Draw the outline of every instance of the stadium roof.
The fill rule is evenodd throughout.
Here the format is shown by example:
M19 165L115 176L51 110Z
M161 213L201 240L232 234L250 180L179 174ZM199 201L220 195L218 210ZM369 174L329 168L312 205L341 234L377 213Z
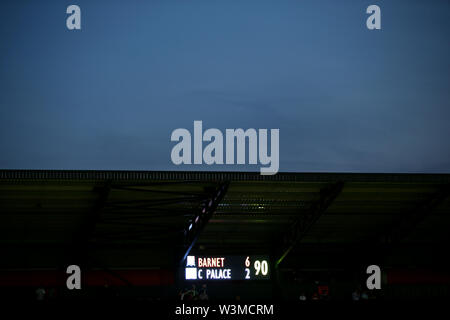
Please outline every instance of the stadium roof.
M372 249L379 253L396 248L395 259L414 259L408 263L420 264L435 263L436 256L432 253L449 244L450 208L450 174L371 174L349 173L282 173L272 176L263 176L258 173L212 172L84 171L13 170L0 170L0 246L3 250L0 268L50 268L78 259L94 267L141 268L174 266L192 245L192 251L213 254L269 254L284 267L318 268L322 265L342 267L343 257L360 257Z

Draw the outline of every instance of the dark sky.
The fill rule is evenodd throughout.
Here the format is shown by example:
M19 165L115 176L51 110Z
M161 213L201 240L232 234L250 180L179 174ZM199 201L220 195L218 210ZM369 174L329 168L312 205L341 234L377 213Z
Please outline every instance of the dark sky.
M204 128L280 128L280 171L381 172L450 172L450 0L367 1L303 0L289 1L175 0L147 1L63 1L1 0L0 5L0 168L9 169L231 170L259 171L259 166L176 166L171 163L170 152L174 144L169 137L175 128L192 129L194 120L202 120ZM380 5L382 12L382 31L367 31L365 10L370 3ZM82 31L69 31L66 27L66 7L71 4L80 5L82 12Z

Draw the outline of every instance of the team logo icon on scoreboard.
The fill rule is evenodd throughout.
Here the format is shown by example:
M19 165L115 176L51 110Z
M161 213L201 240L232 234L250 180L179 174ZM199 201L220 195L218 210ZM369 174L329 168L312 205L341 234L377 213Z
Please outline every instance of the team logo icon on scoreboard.
M185 279L188 280L250 280L266 280L270 279L269 259L267 256L209 256L205 257L195 256L187 256L185 268Z
M197 278L197 269L195 263L195 256L188 256L186 262L185 275L185 279L188 280L196 280Z

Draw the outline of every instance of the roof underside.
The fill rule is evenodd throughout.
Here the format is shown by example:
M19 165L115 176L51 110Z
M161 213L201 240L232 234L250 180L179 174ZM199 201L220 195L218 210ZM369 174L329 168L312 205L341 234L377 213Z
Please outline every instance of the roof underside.
M0 268L57 267L74 258L73 252L81 248L84 252L86 261L93 266L124 267L172 267L183 249L183 232L201 206L221 183L229 183L228 190L213 215L200 234L193 250L217 254L270 254L275 258L292 239L286 236L297 222L314 214L314 219L308 228L300 230L301 234L283 263L287 266L316 267L325 256L339 265L343 253L357 254L369 247L383 245L384 236L394 234L404 222L413 221L397 243L397 252L403 253L403 261L421 253L429 263L435 262L433 252L449 244L450 210L450 198L447 193L450 183L450 174L367 174L313 173L280 173L274 176L262 176L256 173L212 172L146 172L124 171L51 171L1 170L0 175L0 243L5 259L0 260ZM343 187L327 206L318 211L313 209L322 198L325 189L342 182ZM438 201L434 201L437 195L441 195Z

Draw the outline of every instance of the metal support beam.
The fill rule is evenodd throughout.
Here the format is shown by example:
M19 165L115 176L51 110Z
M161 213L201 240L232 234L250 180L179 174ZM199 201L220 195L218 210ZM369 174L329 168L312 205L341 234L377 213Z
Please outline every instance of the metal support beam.
M399 219L395 222L393 227L386 231L379 234L370 240L365 245L366 248L358 253L360 262L362 262L368 265L370 264L385 265L388 259L392 255L394 251L401 253L407 245L402 243L402 240L406 238L417 226L422 221L441 203L450 195L450 185L445 185L427 199L412 211L402 214ZM415 243L414 246L419 247L420 243Z
M306 215L303 215L293 223L287 235L291 238L287 240L288 245L283 251L280 257L276 262L276 268L280 264L295 246L296 246L312 227L340 193L343 187L344 183L340 181L324 188L320 192L320 199L312 205L309 211Z
M181 183L183 182L171 182L173 183L162 184L164 183L146 185L126 186L113 186L112 189L122 190L127 191L134 191L146 193L166 194L175 195L180 195L184 196L188 195L193 196L201 196L204 194L194 192L176 191L166 190L150 189L147 187L155 187L169 185L176 185Z
M105 205L108 213L101 216L101 224L114 224L131 227L124 231L96 234L96 238L103 240L118 240L133 237L134 240L150 240L172 238L178 238L184 229L172 232L169 227L161 227L149 221L148 223L138 222L132 222L136 219L162 217L192 217L192 211L185 207L196 207L200 204L209 201L211 194L211 188L214 194L217 183L208 183L209 191L204 189L204 192L178 191L152 189L153 187L179 185L184 183L189 184L203 186L204 184L198 182L186 181L175 181L177 182L155 183L123 186L119 185L111 185L110 189L113 190L137 193L137 198L132 200L122 201L108 201ZM156 194L156 198L146 199L145 194ZM174 208L173 205L181 205L184 209L182 210ZM144 200L138 196L144 194ZM158 194L166 194L160 198ZM134 213L139 210L143 213Z
M433 194L430 198L425 201L413 211L409 213L403 214L399 220L393 228L388 233L383 236L383 242L391 244L396 244L400 242L410 234L418 224L424 220L433 210L435 208L445 200L450 194L450 186L446 185L437 192Z
M141 209L146 210L151 207L155 207L167 205L178 204L182 204L188 202L195 202L205 200L205 196L190 196L188 197L168 198L162 199L140 200L123 201L119 202L114 202L108 203L108 207L111 207L121 209L130 209L128 208L137 209Z
M100 220L101 214L102 209L106 206L107 200L111 189L109 180L104 186L100 187L95 187L93 191L98 193L98 197L94 204L93 208L86 216L83 222L81 227L77 233L74 238L74 258L76 262L80 264L85 264L88 253L89 247L89 242L94 234L97 222Z
M189 223L184 232L185 251L181 260L181 265L188 255L195 244L200 234L214 213L216 211L217 207L224 197L227 191L229 185L228 181L220 184L218 188L216 188L214 192L209 199L205 201L193 218Z

